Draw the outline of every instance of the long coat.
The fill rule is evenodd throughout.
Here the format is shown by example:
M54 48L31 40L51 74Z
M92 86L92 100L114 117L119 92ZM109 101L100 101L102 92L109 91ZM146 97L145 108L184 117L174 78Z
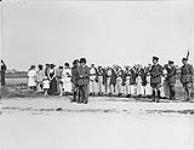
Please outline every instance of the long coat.
M78 86L85 86L89 84L90 69L89 68L86 64L84 67L79 67L78 70L79 78L78 76L78 81L77 82Z
M174 66L170 68L166 67L167 73L167 78L166 79L169 84L173 84L173 86L176 82L176 68Z
M184 85L184 83L188 83L192 82L193 70L193 69L192 65L188 64L186 64L182 66L181 69L181 81Z
M161 65L157 64L152 66L150 71L151 79L150 80L151 84L161 84L161 76L163 73L163 67Z

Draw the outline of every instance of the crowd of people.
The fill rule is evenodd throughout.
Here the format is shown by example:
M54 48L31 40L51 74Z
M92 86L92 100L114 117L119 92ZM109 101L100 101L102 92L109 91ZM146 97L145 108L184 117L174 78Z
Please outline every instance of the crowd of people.
M45 96L52 95L60 95L60 96L72 94L73 98L72 102L83 103L88 103L88 96L113 96L124 97L131 98L129 97L146 98L152 98L154 102L159 102L160 98L168 98L172 100L176 100L176 93L175 86L179 69L180 73L180 80L184 89L185 93L185 101L189 101L191 96L191 88L193 84L193 66L188 63L188 58L182 58L183 65L180 69L175 66L173 61L169 60L168 63L163 66L159 64L159 58L154 56L152 60L153 64L149 64L148 66L137 65L131 66L125 66L123 67L116 65L105 67L100 66L96 67L93 63L89 68L87 65L86 59L84 58L74 60L71 68L69 63L66 63L62 66L57 67L53 64L46 64L45 69L42 65L38 65L38 71L36 71L36 66L32 65L28 72L29 81L28 82L28 86L35 91L40 92L44 92ZM169 94L166 94L167 89Z

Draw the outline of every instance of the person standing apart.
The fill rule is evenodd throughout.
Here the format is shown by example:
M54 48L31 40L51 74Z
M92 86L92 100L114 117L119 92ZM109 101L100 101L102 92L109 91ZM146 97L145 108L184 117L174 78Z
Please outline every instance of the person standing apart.
M97 81L96 83L97 79L98 76L97 75L97 70L94 64L92 64L90 70L90 84L89 91L91 96L95 96L98 91L97 88Z
M88 103L88 91L90 71L89 67L86 64L86 60L85 58L81 58L80 61L80 66L78 70L79 73L79 77L77 83L78 81L77 85L78 84L81 97L81 101L79 102L86 104Z
M1 60L1 85L4 86L5 86L5 75L7 67L6 66L3 60Z
M189 101L191 96L190 93L191 95L191 88L193 81L192 79L193 75L193 69L192 64L191 66L188 62L188 58L183 58L182 60L183 66L181 68L181 82L183 86L185 92L184 96L185 95L184 97L185 101Z
M34 92L36 89L36 72L35 67L36 69L35 65L32 65L28 71L28 75L29 79L28 80L28 88L29 86L31 90L32 89Z
M160 95L161 79L161 75L163 74L163 70L162 66L157 62L159 62L159 58L157 57L153 57L152 62L153 60L153 64L151 68L150 73L151 76L150 81L153 92L152 91L153 95L153 101L157 102L158 104Z

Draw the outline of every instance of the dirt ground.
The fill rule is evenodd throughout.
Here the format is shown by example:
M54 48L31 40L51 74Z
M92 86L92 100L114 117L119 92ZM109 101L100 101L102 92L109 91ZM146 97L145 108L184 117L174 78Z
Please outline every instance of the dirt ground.
M19 149L17 150L26 149L85 149L121 149L144 150L194 150L194 103L187 103L166 101L162 101L162 103L153 103L146 101L137 101L133 99L100 97L90 98L89 105L82 104L70 103L70 97L57 97L39 98L15 98L3 99L2 104L2 113L0 117L0 149L2 150Z

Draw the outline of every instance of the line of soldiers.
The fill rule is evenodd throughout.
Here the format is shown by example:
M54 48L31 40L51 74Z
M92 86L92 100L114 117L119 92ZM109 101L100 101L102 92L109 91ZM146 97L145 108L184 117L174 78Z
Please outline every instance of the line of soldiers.
M126 95L128 97L135 95L138 97L143 97L147 96L153 98L153 101L158 102L162 94L165 90L163 86L164 79L166 79L170 94L169 98L175 101L175 85L176 81L177 69L174 65L174 62L170 60L167 64L163 66L159 64L159 58L154 56L152 60L153 64L146 67L142 67L141 65L136 65L132 67L126 65L124 69L119 66L115 65L112 67L108 67L104 68L100 65L97 69L93 63L90 68L86 64L86 59L82 58L73 62L72 75L72 79L74 95L74 98L72 102L76 101L79 103L88 103L88 92L92 96L98 95L100 96L107 95L112 96L116 94L119 97ZM193 67L188 62L188 58L182 58L183 65L180 69L180 80L184 88L185 92L185 101L189 101L191 96L191 87L193 83Z

